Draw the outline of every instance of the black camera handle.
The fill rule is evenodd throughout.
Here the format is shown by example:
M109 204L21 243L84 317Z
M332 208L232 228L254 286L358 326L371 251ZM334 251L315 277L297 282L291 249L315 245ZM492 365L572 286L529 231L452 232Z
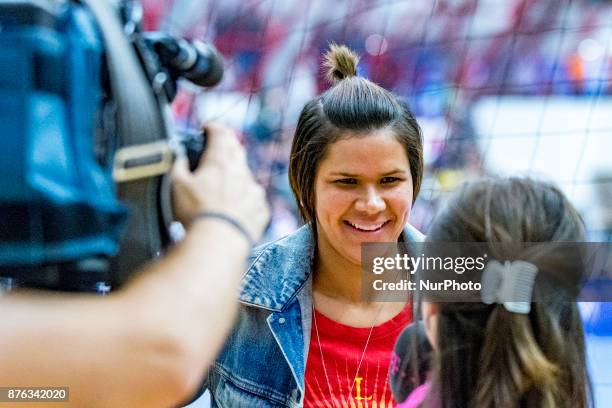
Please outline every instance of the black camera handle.
M106 55L113 99L117 105L117 128L119 149L132 148L134 152L148 148L155 153L151 157L160 157L165 164L168 160L169 138L171 121L158 102L132 45L123 30L114 11L106 1L94 0L80 0L92 13L97 21L106 46ZM130 205L130 214L121 240L119 253L112 261L113 287L122 284L143 263L158 256L162 248L162 230L166 226L159 223L158 193L163 172L158 175L154 173L146 177L127 178L118 182L117 187L118 197ZM149 163L137 153L132 155L133 160L120 160L122 166L129 171L123 174L133 174L144 166L155 164Z

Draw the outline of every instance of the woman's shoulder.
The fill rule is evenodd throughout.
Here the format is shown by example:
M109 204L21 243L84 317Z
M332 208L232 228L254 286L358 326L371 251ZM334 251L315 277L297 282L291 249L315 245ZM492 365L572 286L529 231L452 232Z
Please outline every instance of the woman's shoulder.
M273 310L280 310L306 282L311 272L311 266L314 253L314 244L309 226L305 225L293 233L270 243L265 244L253 249L248 261L248 267L243 277L240 298L241 302L245 304L267 308Z
M421 242L425 241L426 236L416 228L410 224L406 224L403 230L404 240L407 242Z
M267 253L282 254L290 255L294 251L298 251L302 252L310 250L313 245L313 242L311 229L308 224L302 226L292 233L272 241L259 245L252 250L249 259L249 264L251 265L261 258L261 256Z

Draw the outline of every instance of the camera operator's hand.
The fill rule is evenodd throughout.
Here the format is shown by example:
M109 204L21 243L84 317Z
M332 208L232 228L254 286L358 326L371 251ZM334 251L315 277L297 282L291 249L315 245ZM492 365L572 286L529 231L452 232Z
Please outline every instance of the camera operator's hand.
M212 123L205 126L207 137L207 148L197 169L192 173L185 158L178 159L172 171L174 212L177 219L187 226L198 219L198 215L205 213L221 214L235 221L245 229L251 239L255 241L259 239L269 219L269 209L267 205L263 188L256 183L247 165L246 152L239 143L233 131L226 127Z

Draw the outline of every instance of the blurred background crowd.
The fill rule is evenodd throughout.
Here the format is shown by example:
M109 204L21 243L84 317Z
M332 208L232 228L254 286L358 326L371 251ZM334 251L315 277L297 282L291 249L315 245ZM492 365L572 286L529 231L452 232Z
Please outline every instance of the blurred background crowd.
M213 118L232 125L240 131L259 181L266 186L273 210L273 220L264 240L271 240L292 232L300 223L287 180L287 164L293 131L303 104L329 86L320 71L322 53L332 41L348 45L360 55L359 74L397 93L408 102L424 130L426 168L423 186L410 221L424 232L447 194L464 181L487 175L527 175L555 182L569 196L585 220L590 241L612 241L612 0L349 0L196 0L142 0L146 30L160 29L189 38L197 38L213 43L225 57L226 69L223 84L206 92L184 83L172 107L180 126L191 127ZM612 335L612 307L584 306L586 329L592 335ZM593 360L612 363L612 341L599 345L593 336L589 348ZM612 377L599 374L597 363L593 368L599 395L612 395Z
M612 162L608 156L612 149L612 44L612 1L438 0L427 1L369 0L307 1L293 0L226 0L222 1L144 0L145 29L162 29L189 38L201 38L216 45L226 60L226 75L220 87L204 92L185 85L174 103L174 109L180 124L188 127L214 117L241 129L260 181L266 185L274 208L274 219L266 239L276 238L294 230L299 223L285 173L293 129L303 104L328 86L320 71L321 55L331 41L347 44L361 55L360 74L404 97L424 128L427 170L425 184L410 221L425 231L445 192L453 190L460 182L485 174L520 174L546 178L559 184L581 210L593 240L611 240L612 206L605 205L612 197Z

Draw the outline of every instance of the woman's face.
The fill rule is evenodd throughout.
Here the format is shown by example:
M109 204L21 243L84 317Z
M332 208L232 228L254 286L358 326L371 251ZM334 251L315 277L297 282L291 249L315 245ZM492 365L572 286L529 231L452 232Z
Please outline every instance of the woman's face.
M413 196L413 187L409 161L403 145L398 141L391 130L381 129L366 135L349 135L328 146L326 155L319 165L315 181L315 206L319 252L323 255L338 256L360 266L361 252L361 242L396 242L409 217Z

